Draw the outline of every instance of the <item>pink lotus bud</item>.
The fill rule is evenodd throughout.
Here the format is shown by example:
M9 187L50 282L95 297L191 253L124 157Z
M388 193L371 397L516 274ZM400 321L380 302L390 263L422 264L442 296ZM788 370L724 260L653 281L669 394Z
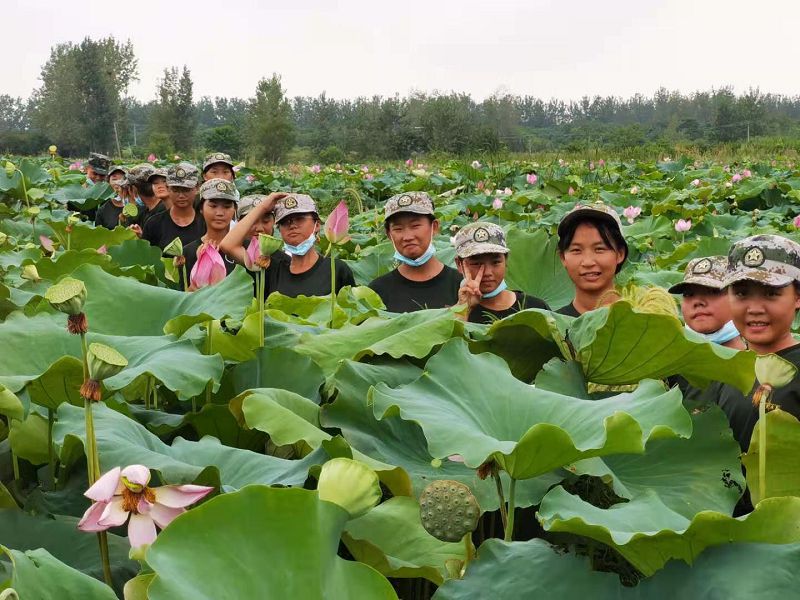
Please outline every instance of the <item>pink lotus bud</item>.
M641 214L641 207L629 206L623 210L623 215L627 220L629 224L632 224L637 217Z
M103 254L103 255L107 254L107 246L105 245L103 245L96 249L98 254Z
M570 186L568 190L568 195L572 196L575 195L575 190Z
M499 210L503 207L504 203L502 199L498 197L496 197L493 201L492 206L495 210Z
M364 174L365 173L369 172L369 167L366 165L362 165L361 170Z
M253 183L256 179L257 178L253 175L251 174L247 174L245 178L248 183Z
M511 195L513 194L513 190L511 188L507 187L501 192L505 195Z
M348 234L349 220L347 204L342 199L338 204L334 210L329 216L325 223L324 232L326 237L331 244L340 244L349 240L350 238Z
M156 161L157 160L157 156L153 153L152 153L148 155L147 160L147 161L152 163Z
M478 181L476 185L476 189L479 191L483 191L485 187L485 182L481 180L482 181Z
M793 220L793 224L795 228L800 228L800 215L796 215Z
M752 176L752 174L750 170L748 169L744 169L741 173L743 178L748 178Z
M528 175L527 173L526 179L527 183L531 185L535 185L538 179L537 175L533 173L529 173Z
M697 187L699 186L701 182L700 181L699 179L695 179L691 181L691 185Z
M317 174L321 172L321 166L317 164L310 166L310 171L315 174Z
M691 219L683 220L685 219L679 219L675 224L675 230L682 233L690 230L692 226Z
M197 289L215 284L224 279L227 273L224 262L218 250L211 244L207 243L202 245L197 254L197 261L192 269L190 276L190 281L193 287Z
M604 159L599 159L598 161L598 165L599 167L603 167L605 166L605 162Z
M413 159L410 158L405 161L405 165L410 168L411 167L412 167L414 163Z
M53 243L51 239L44 235L40 235L39 237L41 245L47 252L52 254L55 250Z
M742 175L738 173L736 173L731 177L731 181L732 183L736 183L742 180Z
M481 164L478 160L474 160L471 164L472 168L477 169L481 168L482 165Z

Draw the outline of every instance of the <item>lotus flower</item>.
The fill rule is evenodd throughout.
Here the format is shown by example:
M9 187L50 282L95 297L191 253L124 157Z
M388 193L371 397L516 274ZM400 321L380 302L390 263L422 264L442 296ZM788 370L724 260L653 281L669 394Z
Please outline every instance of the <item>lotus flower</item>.
M495 198L492 204L492 207L496 210L498 210L502 208L504 204L503 200L501 198L497 197L498 198Z
M691 181L691 185L695 187L698 187L700 184L701 183L699 179L695 179Z
M246 250L245 259L245 265L248 270L255 271L260 270L261 266L257 263L261 255L260 253L258 236L252 236L249 244Z
M412 167L414 163L413 159L410 158L405 161L405 165L410 168L411 167Z
M683 233L690 230L692 226L691 219L683 220L685 219L679 219L675 224L674 228L678 232Z
M481 164L478 160L474 160L471 164L472 168L477 169L481 168L482 165Z
M48 252L52 254L55 250L53 243L51 239L44 235L40 235L39 237L42 247Z
M362 165L361 167L361 171L364 173L366 173L369 171L369 167L366 165Z
M350 236L348 235L349 221L347 204L342 199L326 220L324 228L325 236L331 244L341 244L349 240Z
M731 178L731 182L736 183L742 180L742 175L739 173L735 173Z
M98 254L103 254L103 255L107 254L107 246L105 245L103 245L96 249Z
M531 173L527 174L526 179L527 183L531 185L535 185L537 182L538 178L536 174L534 173Z
M156 525L161 529L167 527L176 517L185 512L186 507L197 502L213 491L212 487L193 485L170 485L153 488L147 487L150 480L150 472L147 467L140 465L131 465L123 469L116 467L99 478L83 495L94 501L77 525L80 530L88 532L99 532L128 523L128 539L132 549L153 543L156 538Z
M234 173L238 173L241 169L241 166L239 165L237 165L233 167L233 169Z
M245 178L248 183L253 183L256 179L257 178L253 175L251 174L247 174Z
M321 166L317 164L310 166L310 171L315 174L316 174L320 173L321 169Z
M153 153L150 153L147 158L147 160L148 162L153 163L157 160L157 156Z
M627 220L629 224L632 224L637 217L641 214L641 207L629 206L623 210L623 215Z
M197 289L218 283L224 279L226 275L226 270L224 262L217 248L207 243L202 245L197 254L197 261L193 267L190 276L191 285Z
M570 186L568 190L568 195L571 196L575 195L575 190Z
M598 162L598 166L602 168L603 167L605 166L605 162L604 159L599 159Z
M564 167L566 164L564 160L559 158L558 163L560 167Z
M748 178L752 176L752 174L750 170L748 169L744 169L741 173L743 178Z
M71 163L68 168L71 171L81 171L83 166L81 161L74 161L76 162Z
M800 215L796 215L793 220L793 224L795 228L800 228Z
M640 191L638 187L639 186L633 186L631 187L630 192L632 195L637 195L639 192Z

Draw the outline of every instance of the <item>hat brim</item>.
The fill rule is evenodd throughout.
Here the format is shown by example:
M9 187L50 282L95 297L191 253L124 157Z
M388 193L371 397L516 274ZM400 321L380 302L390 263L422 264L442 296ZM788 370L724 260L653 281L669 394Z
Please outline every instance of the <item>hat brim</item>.
M109 173L108 169L105 169L91 165L87 165L97 174L100 175L107 176Z
M186 179L179 182L174 182L176 183L170 182L167 178L167 185L170 187L176 187L189 189L197 187L199 179L190 180L192 179Z
M431 210L421 206L417 206L413 205L408 206L400 207L396 210L391 213L392 214L385 215L384 222L385 224L391 218L396 215L404 213L411 214L425 215L430 216L435 218L435 213Z
M736 269L727 275L724 284L728 286L741 281L751 281L772 287L785 287L795 281L794 277L771 272L757 268L749 268L745 267Z
M694 276L685 279L681 282L670 287L667 291L671 294L681 294L690 286L699 286L717 290L721 290L727 287L724 282L707 277L698 276Z
M462 259L483 254L503 254L507 255L510 250L506 247L501 245L489 243L479 243L472 246L464 251L456 251L456 256Z
M206 163L203 167L202 172L204 173L214 165L217 164L224 164L228 166L233 170L234 164L231 162L223 159L221 160L215 160L212 162Z
M282 220L288 216L295 214L307 214L314 215L318 219L319 217L316 211L303 210L289 209L281 215L279 219L276 214L276 225Z
M238 205L238 201L236 198L229 195L225 195L219 194L221 195L201 196L201 201L213 200L217 200L230 201L236 206Z

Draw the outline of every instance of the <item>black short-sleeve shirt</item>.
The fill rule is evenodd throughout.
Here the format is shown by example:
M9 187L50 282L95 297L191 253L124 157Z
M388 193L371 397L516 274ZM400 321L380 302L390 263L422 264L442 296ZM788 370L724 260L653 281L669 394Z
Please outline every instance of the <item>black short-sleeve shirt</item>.
M458 293L463 277L457 270L444 265L442 271L434 277L425 281L414 281L406 278L396 269L372 281L369 285L381 298L388 311L400 313L411 312L424 309L441 308L456 305L458 298Z
M555 311L556 313L564 315L574 317L578 317L582 315L579 313L572 302L568 304L560 308Z
M123 207L121 206L116 206L111 200L107 200L97 211L94 221L96 226L101 226L111 230L120 225L119 218L122 213Z
M311 296L320 296L331 295L331 258L320 255L314 265L308 270L302 273L295 274L290 271L291 260L272 261L266 273L267 280L266 295L277 291L286 296L295 297L300 295ZM353 274L347 264L337 258L334 265L335 271L335 284L337 293L343 286L356 286Z
M180 238L184 246L202 237L206 231L205 221L197 211L194 219L188 226L178 226L171 217L170 212L166 210L153 215L144 223L142 238L146 240L152 245L160 247L162 250L176 238Z
M536 297L529 296L519 291L513 291L517 298L516 302L509 308L502 310L492 310L479 305L471 310L468 318L468 322L477 323L489 324L496 320L502 319L522 310L534 308L549 310L549 306L542 300Z

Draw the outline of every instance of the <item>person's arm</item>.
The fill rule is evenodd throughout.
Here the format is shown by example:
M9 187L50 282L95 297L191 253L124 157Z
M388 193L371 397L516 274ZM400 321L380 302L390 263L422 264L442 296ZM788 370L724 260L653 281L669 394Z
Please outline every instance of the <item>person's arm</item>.
M255 223L262 219L263 215L272 211L277 200L286 196L288 194L275 192L267 196L265 200L256 206L228 232L219 245L219 250L238 263L246 266L246 250L244 246L245 241L249 232Z
M457 317L464 321L468 321L469 315L473 309L479 305L482 295L480 291L480 284L484 273L484 269L483 265L480 266L475 276L473 277L467 264L463 263L464 284L459 289L457 304L465 308L456 312Z

